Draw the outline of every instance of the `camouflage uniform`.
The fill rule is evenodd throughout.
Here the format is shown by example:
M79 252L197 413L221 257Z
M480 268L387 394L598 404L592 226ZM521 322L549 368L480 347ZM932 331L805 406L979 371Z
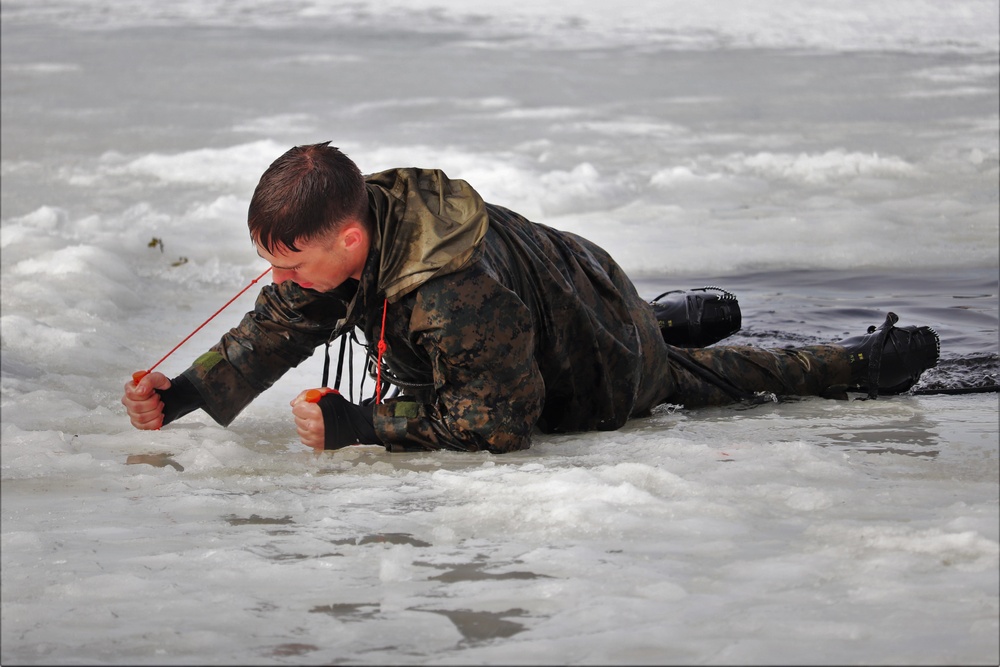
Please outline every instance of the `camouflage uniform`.
M788 351L729 346L687 351L665 345L653 312L618 265L604 250L583 238L531 222L502 207L486 204L470 186L434 170L398 169L366 177L376 224L371 250L362 278L323 294L287 282L263 287L254 310L184 373L205 401L204 409L219 423L228 425L251 400L327 341L358 326L372 344L380 339L385 318L385 368L403 393L374 407L375 431L388 449L444 449L503 452L527 448L535 426L546 432L612 430L663 402L694 406L727 403L758 391L780 394L827 394L849 381L846 350L836 346L817 346Z

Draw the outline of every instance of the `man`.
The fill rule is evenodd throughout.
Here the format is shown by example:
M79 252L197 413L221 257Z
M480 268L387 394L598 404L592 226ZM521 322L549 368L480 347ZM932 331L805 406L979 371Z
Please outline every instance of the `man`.
M326 143L292 148L265 171L251 199L248 216L249 232L260 256L271 264L274 283L263 288L253 311L177 379L156 372L126 386L123 401L134 427L154 430L199 407L224 426L286 371L341 334L360 327L385 380L402 389L399 395L382 401L381 382L375 399L357 406L333 391L315 401L304 391L291 404L300 441L316 449L333 449L356 443L382 444L391 450L432 449L503 452L527 448L535 427L544 432L611 430L665 402L694 407L751 399L758 394L842 396L848 390L895 393L908 389L938 358L938 336L927 327L894 328L892 318L879 330L838 344L774 350L728 346L688 350L666 345L651 306L640 298L626 274L603 249L576 235L535 224L502 207L486 203L465 181L449 179L438 170L394 169L364 177L351 159Z

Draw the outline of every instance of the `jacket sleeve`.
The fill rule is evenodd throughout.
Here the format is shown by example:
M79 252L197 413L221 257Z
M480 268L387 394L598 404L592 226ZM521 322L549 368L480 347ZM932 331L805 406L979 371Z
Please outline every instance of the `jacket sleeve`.
M310 356L317 347L328 340L346 314L346 295L337 291L322 294L287 282L265 286L258 296L254 310L245 315L239 325L223 335L220 341L197 359L182 375L193 385L204 401L203 409L219 424L227 427L253 399L268 388L286 372Z
M476 267L441 279L431 280L419 289L409 325L410 340L430 361L434 383L433 400L426 404L404 396L376 406L373 419L376 432L388 449L419 447L428 449L485 450L500 453L529 447L531 433L543 407L545 386L534 356L535 334L529 309L516 295Z

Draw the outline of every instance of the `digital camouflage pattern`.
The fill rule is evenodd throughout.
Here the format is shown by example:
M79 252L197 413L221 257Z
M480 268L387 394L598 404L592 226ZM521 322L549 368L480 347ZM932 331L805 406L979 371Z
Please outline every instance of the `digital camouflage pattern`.
M614 260L601 248L581 237L536 224L504 208L484 203L471 187L438 171L399 169L367 177L377 229L363 277L324 295L288 282L263 288L252 312L185 372L205 401L205 410L218 422L227 426L258 394L332 338L357 326L372 344L379 339L385 314L385 371L403 391L374 408L374 429L390 450L424 449L485 450L498 453L528 448L534 428L547 432L611 430L665 402L694 407L733 402L733 388L745 394L833 395L850 381L846 349L831 345L780 351L741 346L685 350L665 345L652 309Z

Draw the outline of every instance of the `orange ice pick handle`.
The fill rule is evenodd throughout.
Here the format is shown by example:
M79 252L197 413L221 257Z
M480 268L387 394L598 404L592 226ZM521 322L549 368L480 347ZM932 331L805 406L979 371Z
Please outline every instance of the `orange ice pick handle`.
M311 389L306 392L305 401L312 403L318 403L322 396L331 393L340 393L335 390L330 388L323 388L321 389Z

